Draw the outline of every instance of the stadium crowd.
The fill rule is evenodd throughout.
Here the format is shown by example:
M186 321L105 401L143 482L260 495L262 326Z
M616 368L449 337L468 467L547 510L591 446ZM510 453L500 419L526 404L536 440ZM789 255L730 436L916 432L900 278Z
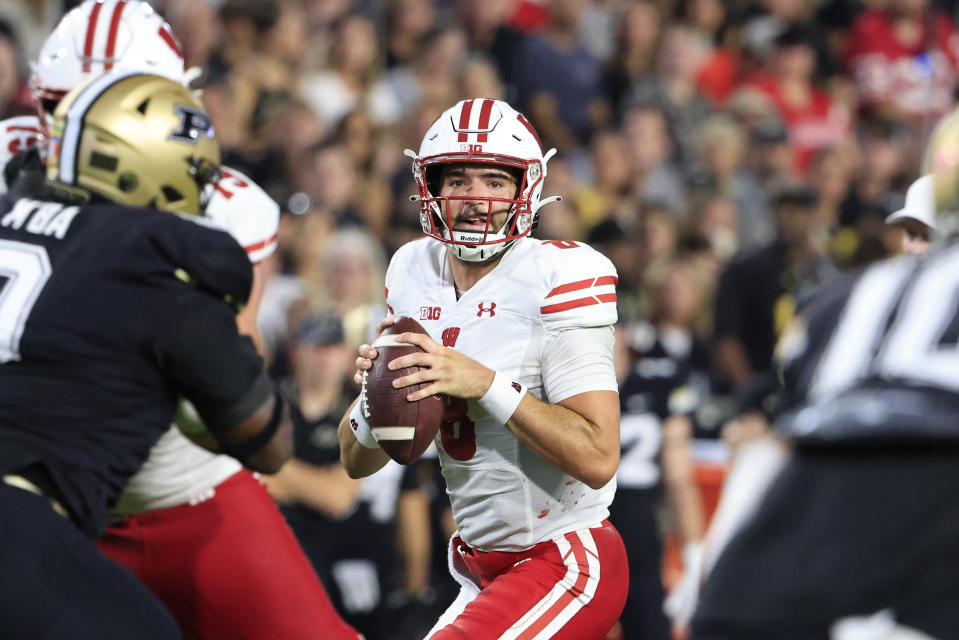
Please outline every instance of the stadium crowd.
M392 464L370 478L352 481L340 467L335 425L356 392L352 380L357 345L368 341L387 309L383 294L385 264L397 248L422 234L408 157L439 112L465 97L505 99L535 123L545 149L556 146L543 194L564 197L544 211L536 238L586 242L610 258L618 270L617 372L622 402L622 459L612 517L630 553L631 593L618 635L626 640L669 637L662 582L677 582L676 566L662 574L663 532L690 556L704 534L706 515L692 467L696 458L722 462L727 454L723 444L762 426L766 385L776 343L801 299L833 277L900 251L903 230L885 219L903 206L906 190L919 176L922 147L934 124L951 109L959 74L959 40L952 3L905 0L153 0L176 34L223 149L223 161L257 182L282 208L276 251L263 262L267 276L258 321L270 373L296 401L294 460L266 481L342 616L371 640L421 637L457 592L446 568L446 542L454 530L437 464L429 458L407 468ZM50 30L75 1L8 0L0 8L0 118L32 113L30 66Z

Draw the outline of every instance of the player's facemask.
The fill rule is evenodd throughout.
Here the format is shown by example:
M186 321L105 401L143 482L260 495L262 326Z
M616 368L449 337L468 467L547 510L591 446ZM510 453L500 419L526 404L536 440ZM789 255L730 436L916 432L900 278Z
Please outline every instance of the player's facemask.
M214 190L219 174L220 155L210 118L192 92L177 82L155 75L132 72L111 72L87 82L67 94L56 109L47 150L47 179L56 191L80 200L93 194L117 203L197 215L203 212Z

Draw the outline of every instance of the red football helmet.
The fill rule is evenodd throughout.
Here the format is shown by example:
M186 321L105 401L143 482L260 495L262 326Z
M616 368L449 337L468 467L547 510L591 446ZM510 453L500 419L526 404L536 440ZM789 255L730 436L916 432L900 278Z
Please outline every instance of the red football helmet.
M544 154L536 131L526 118L503 101L484 98L462 100L446 111L433 123L425 135L418 154L410 150L405 153L413 159L413 172L418 191L421 224L424 233L445 243L454 255L465 261L484 261L496 255L518 238L528 235L538 223L538 211L544 204L561 199L557 196L540 199L548 161L555 153L555 148ZM501 166L517 176L518 189L514 199L490 198L485 232L453 230L444 201L468 198L464 196L438 197L441 165L464 164ZM498 230L490 227L494 201L509 203L510 207L505 225Z

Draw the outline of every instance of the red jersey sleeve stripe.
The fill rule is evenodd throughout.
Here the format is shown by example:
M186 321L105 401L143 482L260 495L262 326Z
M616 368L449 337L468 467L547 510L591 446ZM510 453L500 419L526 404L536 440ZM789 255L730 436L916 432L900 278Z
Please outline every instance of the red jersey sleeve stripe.
M35 133L40 133L40 130L38 128L27 126L17 126L11 125L6 128L6 132L22 131L26 132Z
M611 303L617 301L616 293L602 294L595 297L589 297L581 298L567 302L544 306L540 310L542 315L544 315L566 311L582 307L605 303Z
M128 1L122 0L115 5L111 19L105 53L105 58L110 61L114 56L115 49L118 30L123 11ZM113 62L107 62L105 65L105 70L109 70L113 68Z
M546 298L588 288L592 286L598 286L615 285L618 281L617 276L604 276L594 279L587 279L561 285L550 291Z
M278 235L279 234L275 234L267 239L244 247L247 253L252 253L267 247L277 241Z

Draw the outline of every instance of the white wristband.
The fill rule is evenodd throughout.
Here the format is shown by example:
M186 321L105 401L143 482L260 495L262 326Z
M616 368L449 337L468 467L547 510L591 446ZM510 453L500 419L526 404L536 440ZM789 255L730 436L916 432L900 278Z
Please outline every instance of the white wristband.
M364 382L360 397L351 411L349 419L352 432L361 445L367 448L374 449L381 448L379 444L373 435L365 413L366 408L365 385L365 375Z
M527 391L525 386L511 380L504 374L500 372L496 372L488 390L477 402L484 410L500 423L505 424L513 414Z

